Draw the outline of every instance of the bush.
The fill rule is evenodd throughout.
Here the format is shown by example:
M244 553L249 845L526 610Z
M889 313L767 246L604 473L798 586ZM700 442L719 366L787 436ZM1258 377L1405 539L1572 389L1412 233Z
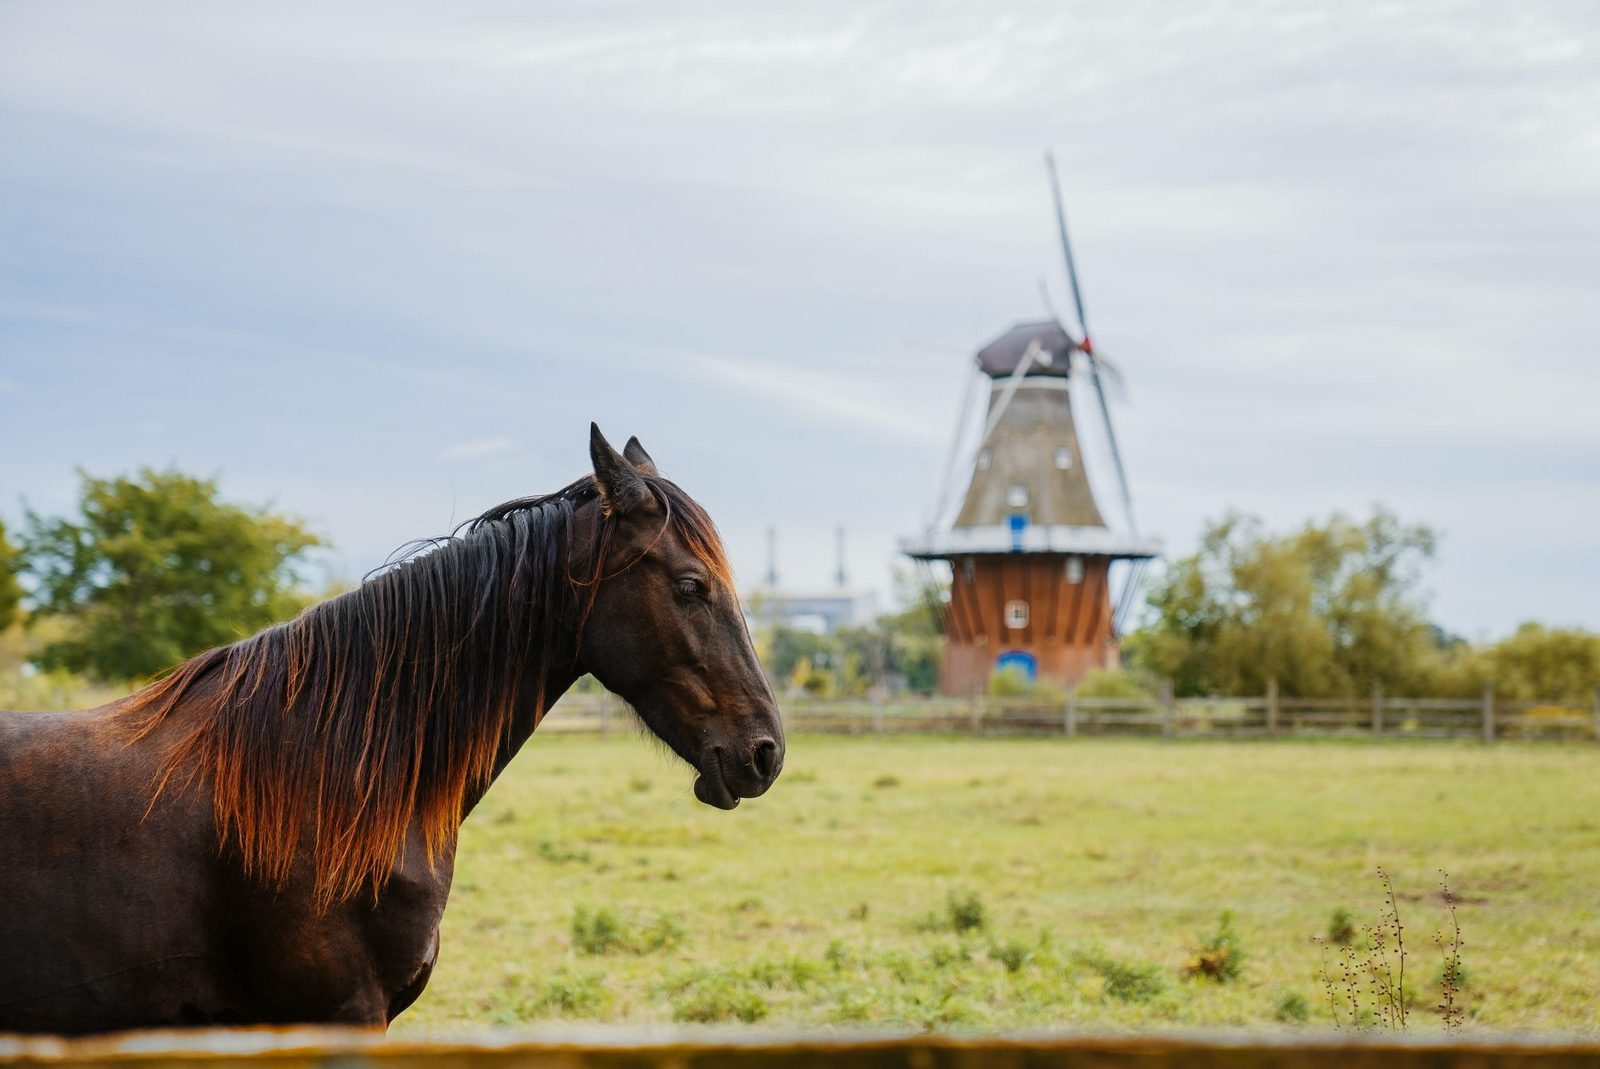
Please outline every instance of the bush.
M775 959L759 958L749 968L749 978L754 982L770 989L785 988L796 990L804 990L823 977L824 965L796 955Z
M1008 973L1018 973L1033 957L1033 951L1028 945L1016 940L1009 940L1002 943L998 942L990 944L989 957L1003 966Z
M605 983L604 976L597 972L580 972L560 968L548 979L540 996L534 1006L535 1010L566 1017L603 1017L612 1007L613 998Z
M974 892L959 893L952 890L947 899L947 913L951 930L960 933L979 930L986 926L986 909L978 893Z
M1224 911L1220 916L1217 930L1209 936L1202 937L1199 945L1185 966L1185 972L1192 977L1202 977L1220 983L1236 980L1241 972L1245 956L1233 923L1232 911Z
M1090 954L1079 957L1080 962L1099 975L1104 980L1104 991L1107 996L1125 1002L1147 1002L1159 996L1166 988L1159 966L1149 963L1126 963L1102 954Z
M1310 1011L1308 1002L1299 991L1286 990L1281 993L1274 1012L1274 1018L1282 1023L1304 1024L1309 1018Z
M687 934L680 920L672 914L662 913L647 925L641 926L606 907L591 911L588 907L580 905L575 910L572 925L572 947L579 955L601 956L617 951L641 955L679 946L686 940Z
M1154 698L1155 691L1143 685L1138 677L1126 671L1110 669L1090 669L1078 685L1076 692L1079 697L1138 700Z
M1019 668L1009 666L990 675L986 688L988 695L999 698L1020 698L1033 699L1052 706L1062 704L1065 700L1065 693L1055 681L1048 679L1030 680Z
M1330 917L1327 932L1327 939L1329 943L1342 946L1351 944L1356 934L1356 922L1353 912L1346 907L1341 906L1334 909Z
M738 977L727 973L701 972L692 975L678 985L678 994L672 1001L673 1018L680 1022L713 1023L735 1019L747 1024L754 1023L766 1017L770 1008L767 1000Z
M592 912L585 906L580 905L575 909L572 925L572 944L575 951L581 955L598 956L626 947L631 939L626 924L619 915L612 910L604 907Z

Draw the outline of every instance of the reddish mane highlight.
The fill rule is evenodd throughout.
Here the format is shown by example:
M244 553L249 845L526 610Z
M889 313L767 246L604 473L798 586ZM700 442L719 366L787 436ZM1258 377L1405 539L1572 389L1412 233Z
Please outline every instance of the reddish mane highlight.
M317 901L321 907L381 888L402 856L412 821L418 822L430 861L453 842L466 808L488 785L512 740L520 707L537 721L545 706L546 657L564 628L580 634L601 575L587 582L571 573L574 511L597 496L592 476L551 495L520 499L489 510L428 550L366 580L356 589L243 641L199 654L128 699L114 714L135 739L172 729L150 800L201 782L210 788L220 843L237 849L248 874L281 887L303 856L314 866ZM712 573L731 584L730 569L716 528L702 508L673 484L656 476L641 476L668 508L668 522ZM603 515L582 557L603 562L615 520Z

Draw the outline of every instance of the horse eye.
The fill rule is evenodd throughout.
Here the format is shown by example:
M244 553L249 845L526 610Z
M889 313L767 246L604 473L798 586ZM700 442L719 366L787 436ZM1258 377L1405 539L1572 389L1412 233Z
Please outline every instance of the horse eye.
M707 593L707 588L700 580L693 578L684 578L677 581L678 593L687 598L703 598Z

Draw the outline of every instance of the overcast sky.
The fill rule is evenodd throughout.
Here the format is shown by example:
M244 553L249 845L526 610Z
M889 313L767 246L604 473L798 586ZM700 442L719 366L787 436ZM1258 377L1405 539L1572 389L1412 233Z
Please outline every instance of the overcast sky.
M632 432L720 521L743 579L761 579L768 523L779 526L783 580L808 587L829 581L833 527L847 524L854 578L886 589L897 535L915 533L935 496L976 345L1040 309L1039 280L1067 307L1040 152L1056 150L1096 341L1127 373L1127 397L1114 408L1142 528L1184 554L1206 520L1240 508L1280 527L1380 503L1443 532L1430 583L1437 620L1472 637L1498 636L1528 618L1600 628L1600 6L1577 3L738 3L610 4L0 3L0 516L69 506L79 466L104 475L152 463L219 475L227 495L301 514L334 542L333 571L358 576L397 546L512 496L555 488L584 471L590 418L620 443Z

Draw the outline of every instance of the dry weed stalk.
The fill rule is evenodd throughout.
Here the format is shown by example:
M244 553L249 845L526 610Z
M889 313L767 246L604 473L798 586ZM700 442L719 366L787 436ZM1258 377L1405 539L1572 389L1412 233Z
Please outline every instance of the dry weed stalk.
M1462 1026L1464 1014L1459 1002L1461 990L1461 937L1459 920L1455 906L1456 900L1448 885L1448 874L1441 871L1440 887L1442 899L1447 910L1451 926L1451 932L1448 942L1443 933L1435 933L1435 942L1440 948L1444 959L1441 977L1441 1002L1438 1008L1447 1032L1457 1032Z

